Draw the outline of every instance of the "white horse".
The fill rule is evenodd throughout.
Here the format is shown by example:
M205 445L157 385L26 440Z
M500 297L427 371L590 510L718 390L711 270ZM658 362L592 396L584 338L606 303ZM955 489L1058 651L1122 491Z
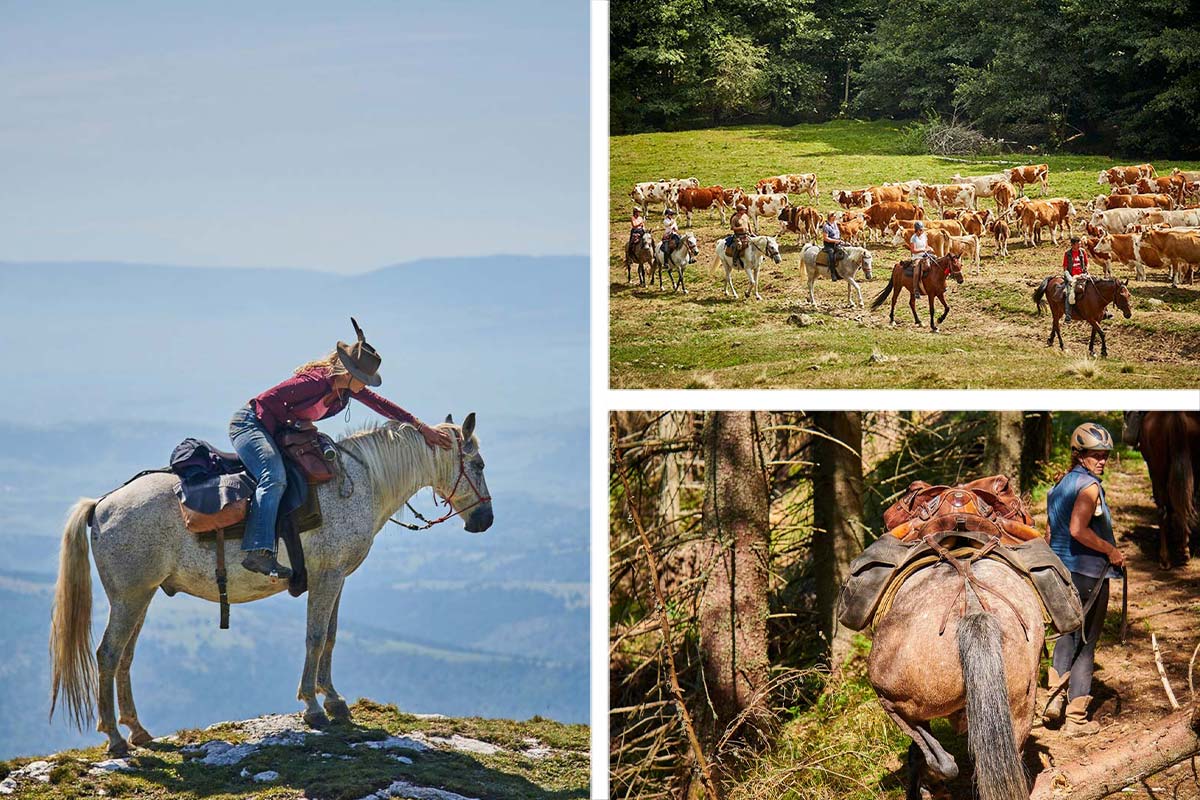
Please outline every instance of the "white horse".
M838 276L847 282L847 304L852 307L851 288L858 294L858 306L865 308L860 285L853 279L860 267L868 280L872 279L872 267L873 255L867 248L851 246L843 247L844 257L838 261L836 267ZM814 285L818 277L825 275L832 279L832 269L825 265L818 266L816 262L817 256L824 251L822 247L811 243L804 246L800 254L801 261L806 271L810 304L816 306L814 291Z
M141 477L98 500L83 497L72 507L63 534L51 626L52 707L60 697L77 728L90 724L98 702L98 730L109 737L108 752L115 757L129 753L129 745L119 732L112 691L115 676L121 723L130 729L130 743L141 746L152 738L138 720L131 689L130 668L137 639L149 605L159 587L218 602L215 541L186 530L173 489L178 479L172 474L157 473ZM304 720L317 729L334 720L348 720L351 712L331 681L331 660L336 635L338 607L344 580L365 560L376 535L418 490L430 485L464 521L467 532L485 532L494 518L472 412L460 428L449 419L437 427L451 434L456 444L450 449L430 448L412 425L391 422L352 433L339 442L350 455L343 458L345 485L338 479L316 487L324 521L321 527L301 534L308 576L306 655L297 698L305 704ZM289 584L242 568L239 539L225 542L229 602L239 604L278 594ZM108 624L94 656L91 650L91 584L89 560L89 524L93 558L110 604ZM324 711L317 701L317 693L325 695ZM287 564L286 551L280 547L279 560Z
M762 296L758 291L758 274L761 263L766 257L778 264L782 261L779 246L774 237L761 235L749 237L749 244L741 258L741 263L751 283L746 295L748 299L752 290L756 299L761 300ZM725 292L727 296L732 292L734 299L738 297L731 278L731 274L735 267L732 253L726 253L725 238L717 242L715 251L717 261L723 264L725 272Z
M699 253L697 240L693 232L682 235L682 241L685 246L672 251L669 257L665 257L662 245L654 249L654 264L650 276L650 282L653 283L654 271L658 272L660 291L663 287L662 280L662 274L664 267L675 291L682 289L684 294L689 294L684 284L684 266ZM679 279L677 283L671 269L672 265L678 270Z

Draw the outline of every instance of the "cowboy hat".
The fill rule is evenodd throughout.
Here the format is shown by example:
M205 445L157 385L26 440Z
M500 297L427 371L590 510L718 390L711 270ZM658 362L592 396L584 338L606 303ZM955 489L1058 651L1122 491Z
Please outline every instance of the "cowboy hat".
M375 349L366 342L364 333L356 321L352 316L351 321L357 335L357 342L352 346L338 340L336 349L342 364L353 377L369 386L378 387L381 383L381 378L377 372L382 359Z

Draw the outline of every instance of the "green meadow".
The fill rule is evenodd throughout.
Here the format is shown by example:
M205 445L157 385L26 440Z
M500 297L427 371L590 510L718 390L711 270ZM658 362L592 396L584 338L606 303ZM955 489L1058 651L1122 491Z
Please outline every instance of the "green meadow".
M838 121L818 125L737 127L611 137L610 142L610 382L613 388L1186 388L1200 384L1200 284L1172 288L1164 271L1150 272L1146 281L1133 280L1133 270L1117 263L1113 274L1130 280L1134 315L1106 321L1109 358L1088 358L1089 326L1077 322L1064 326L1065 351L1045 346L1051 319L1048 309L1040 316L1030 296L1044 277L1057 273L1066 245L1054 246L1047 235L1040 246L1026 248L1015 234L1006 257L997 257L993 240L984 239L980 271L964 262L965 282L946 293L952 311L936 334L929 331L927 300L917 305L922 325L914 325L905 292L896 307L896 324L889 324L887 302L878 311L870 308L904 250L873 242L874 280L860 280L867 310L846 306L846 285L818 279L815 289L818 307L810 307L795 233L780 238L783 264L766 263L759 276L762 301L744 299L745 273L734 273L737 301L723 293L724 270L714 264L714 243L728 232L715 210L692 215L701 255L686 273L688 295L638 284L636 269L629 284L622 263L634 182L695 176L703 185L741 186L753 192L757 179L781 173L815 172L821 191L815 203L822 211L836 208L829 191L915 178L943 184L956 172L975 176L1026 163L1048 163L1050 196L1070 196L1082 215L1085 202L1108 189L1097 185L1098 171L1121 162L1099 156L1014 154L960 160L902 153L901 123ZM656 204L646 217L658 240L661 230L662 208ZM1198 162L1157 162L1160 175L1173 168L1199 169ZM779 222L762 219L760 232L777 235ZM808 195L791 197L793 202L814 203ZM1028 186L1029 196L1041 197L1039 186ZM995 208L990 197L979 208Z

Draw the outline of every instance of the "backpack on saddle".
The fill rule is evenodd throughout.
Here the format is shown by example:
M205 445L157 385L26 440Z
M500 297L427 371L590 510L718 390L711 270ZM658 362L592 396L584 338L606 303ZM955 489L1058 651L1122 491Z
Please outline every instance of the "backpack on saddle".
M1032 518L1006 476L995 475L952 487L916 482L882 516L888 532L869 546L852 563L839 598L839 621L849 629L863 630L887 613L898 589L917 571L950 559L972 561L987 558L1005 563L1028 581L1042 604L1044 621L1059 635L1078 629L1082 623L1082 608L1066 568L1039 531L1031 526Z
M216 533L216 577L220 601L220 628L228 629L229 610L224 546L226 537L239 540L244 533L251 500L257 485L236 454L220 451L205 441L189 437L175 448L170 459L170 470L181 478L175 489L185 527L194 534ZM319 527L323 521L315 486L333 478L334 474L325 454L332 451L332 442L314 429L286 429L275 438L285 457L288 482L276 519L276 540L283 538L293 572L288 592L296 597L306 591L306 572L299 533Z

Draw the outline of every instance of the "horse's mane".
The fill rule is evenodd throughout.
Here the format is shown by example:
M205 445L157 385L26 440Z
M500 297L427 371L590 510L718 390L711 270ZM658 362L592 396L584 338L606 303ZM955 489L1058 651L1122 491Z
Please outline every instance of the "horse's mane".
M451 451L428 447L415 426L408 423L388 422L370 422L340 437L338 443L349 448L366 466L373 492L384 509L394 509L418 490L420 477L435 475L445 465L440 463L442 454L450 455Z

